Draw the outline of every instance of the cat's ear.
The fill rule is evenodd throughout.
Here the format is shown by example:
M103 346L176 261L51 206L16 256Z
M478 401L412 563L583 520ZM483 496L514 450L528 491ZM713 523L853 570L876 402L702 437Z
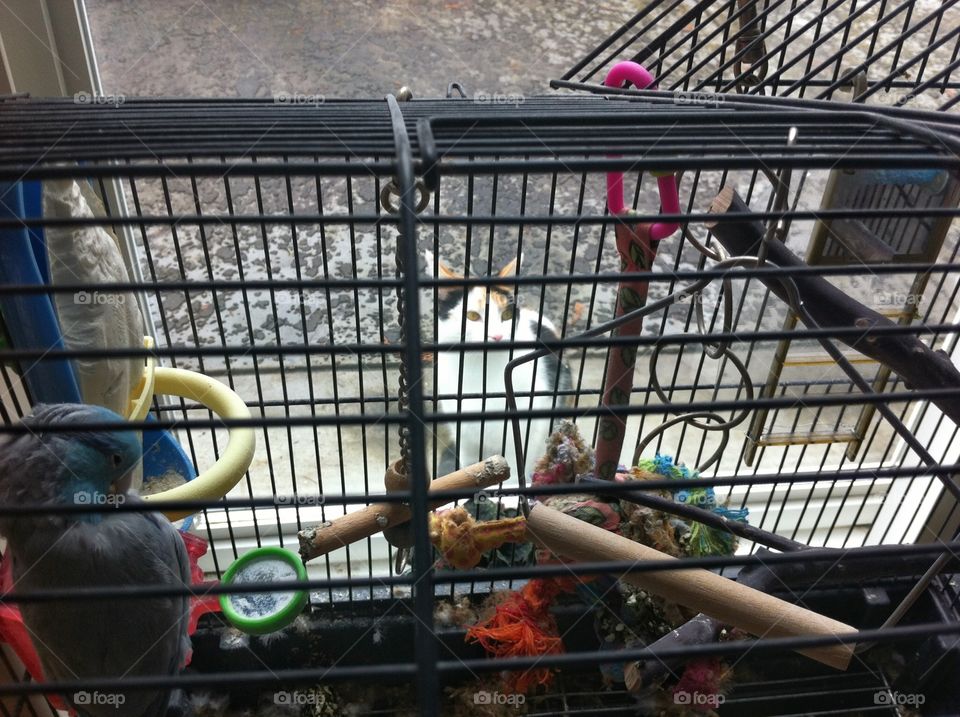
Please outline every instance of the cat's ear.
M461 274L457 274L440 260L438 267L439 278L456 279L460 279L464 278ZM425 273L429 276L434 277L434 256L432 251L426 250L424 254L426 265Z
M515 276L523 259L523 255L521 252L520 256L515 258L500 270L498 276L502 277Z

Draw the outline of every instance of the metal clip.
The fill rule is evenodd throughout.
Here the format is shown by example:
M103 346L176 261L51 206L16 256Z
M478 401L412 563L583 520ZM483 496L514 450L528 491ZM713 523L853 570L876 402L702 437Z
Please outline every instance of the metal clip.
M391 214L398 214L400 210L398 205L394 203L393 198L399 199L400 194L398 188L394 179L391 179L382 189L380 193L380 202L384 211ZM424 210L428 206L430 199L430 192L422 179L417 179L415 185L418 195L417 202L413 210L418 213Z
M735 44L737 58L734 64L738 92L745 95L747 89L758 85L765 79L768 69L767 52L762 33L757 24L757 18L755 6L757 0L737 0L740 11L739 23L741 28Z

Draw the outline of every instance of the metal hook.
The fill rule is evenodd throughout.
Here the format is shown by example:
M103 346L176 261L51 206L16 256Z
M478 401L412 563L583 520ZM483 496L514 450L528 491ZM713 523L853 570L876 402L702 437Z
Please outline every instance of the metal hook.
M395 548L395 552L394 575L401 575L409 562L410 552L410 548Z
M398 214L400 210L398 206L393 202L392 198L400 196L398 187L392 178L382 189L380 195L380 200L382 208L388 213L393 214ZM417 179L415 185L418 195L418 199L413 211L419 213L425 209L429 203L430 199L430 192L426 186L422 179Z
M857 71L847 70L844 74L845 82L840 86L845 89L849 88L851 92L851 103L863 103L865 99L864 97L868 88L868 77L864 68Z
M718 426L706 426L702 423L697 426L706 431L721 431L720 443L712 454L702 463L695 468L701 474L721 458L729 442L730 434L730 426L719 415L708 412L699 412L680 415L664 422L647 434L636 446L633 457L633 465L637 464L642 456L645 448L657 437L673 426L683 423L695 424L697 418L717 421Z
M721 433L719 445L708 458L696 467L698 471L703 472L720 460L729 441L732 429L750 415L750 409L744 409L738 414L734 412L729 421L712 412L698 412L682 414L663 422L638 441L635 448L633 463L637 463L644 449L656 438L673 426L683 423L704 431ZM724 359L734 366L740 377L740 387L748 402L753 400L754 394L753 384L745 365L729 348L729 341L721 341L713 344L703 343L703 352L712 359ZM713 279L700 279L692 285L676 291L659 302L672 303L687 296L693 297L699 333L706 333L706 324L699 298L703 290ZM657 371L657 363L660 355L665 347L665 343L657 343L650 355L648 374L651 388L662 403L669 404L670 400L660 384ZM733 311L731 280L724 276L724 309L723 330L725 334L731 332ZM749 263L752 267L757 262L753 257L728 257L722 247L718 245L719 255L723 257L714 268L731 268ZM712 255L696 241L692 243L707 256ZM714 426L701 421L716 422Z
M446 92L446 98L452 98L455 90L459 94L461 98L465 99L467 98L467 94L465 89L461 83L456 81L453 81L448 84Z
M732 283L729 277L721 278L723 303L723 314L722 331L728 334L732 329L732 318L734 313L732 287ZM694 312L699 333L704 334L708 333L702 299L702 291L697 291L693 296ZM725 353L730 344L730 340L719 340L715 342L702 344L704 352L710 359L718 359Z
M737 76L736 83L739 94L745 94L749 88L757 86L765 79L769 67L766 48L763 35L757 24L757 16L755 6L756 0L738 0L740 31L736 39L735 48L737 58L734 64L734 71Z

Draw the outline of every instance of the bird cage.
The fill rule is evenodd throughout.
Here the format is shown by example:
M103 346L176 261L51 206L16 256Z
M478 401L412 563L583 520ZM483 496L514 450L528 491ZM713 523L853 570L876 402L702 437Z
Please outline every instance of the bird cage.
M610 74L621 59L641 63L652 71L650 88L671 94L681 103L723 103L743 101L750 96L780 97L788 107L794 99L830 100L860 104L955 111L957 103L956 57L960 48L960 12L953 3L834 3L817 7L805 4L740 0L724 3L650 2L551 85L605 92L617 91L622 83ZM864 223L826 220L815 223L804 247L795 236L796 250L810 264L858 264L863 261L928 263L938 257L951 222L949 215L915 224L866 217L871 210L907 207L951 210L958 204L960 185L950 179L935 187L926 185L922 176L885 178L882 173L834 171L822 189L821 209L844 207L864 211ZM751 416L744 461L751 466L763 446L845 444L849 460L856 460L873 422L873 407L865 406L859 414L838 422L814 420L782 421L766 409L759 409ZM795 342L787 335L770 358L761 394L770 397L813 366L833 367L834 359L816 346ZM923 294L929 274L919 270L895 295L874 292L874 308L902 324L923 319L914 301ZM891 389L888 370L883 365L871 372L874 391ZM788 313L782 326L785 332L797 325L797 315ZM787 203L796 205L798 197L784 197Z
M42 694L64 703L146 689L183 687L202 714L645 714L897 713L905 706L945 715L954 707L959 597L955 584L957 423L957 230L948 226L935 252L903 262L811 263L802 250L817 222L953 219L956 206L820 207L831 172L889 173L888 182L956 182L960 126L950 114L769 101L703 103L622 90L604 98L585 94L343 100L304 95L261 100L125 100L109 103L11 97L0 102L0 179L9 189L73 180L101 197L103 216L54 218L20 204L0 219L3 232L47 232L63 226L108 228L128 255L128 280L106 283L11 278L3 283L3 433L17 436L35 398L29 378L37 365L125 356L214 381L244 406L207 401L207 392L154 394L150 419L60 429L166 431L203 479L240 440L256 443L231 487L145 504L176 517L193 513L189 534L207 545L195 552L194 597L231 595L237 562L259 548L285 548L301 555L304 571L240 591L303 590L307 603L283 627L258 635L207 603L192 633L193 659L182 673L47 680L10 660L15 679L0 685L9 714L35 714ZM152 342L80 350L33 339L12 325L33 321L12 299L79 295L136 297ZM747 465L749 419L762 409L785 432L853 423L873 409L856 457L835 442L763 445ZM832 359L780 376L774 392L762 392L779 341L820 349ZM33 595L13 589L2 602L142 597L158 587L131 586ZM916 321L898 324L870 307L910 291L918 271L926 275ZM524 652L521 638L491 637L511 605L525 614L543 652ZM37 505L0 506L3 516L25 516ZM884 366L892 373L883 391L870 383ZM72 505L74 514L106 510ZM669 65L661 52L653 75Z
M745 94L823 100L840 99L866 104L952 111L960 101L957 58L959 45L960 10L954 2L933 3L839 2L816 4L762 0L729 0L725 2L675 2L649 2L553 84L603 84L603 74L620 60L631 60L647 67L658 79L660 90L680 92L682 101L697 101L698 93Z

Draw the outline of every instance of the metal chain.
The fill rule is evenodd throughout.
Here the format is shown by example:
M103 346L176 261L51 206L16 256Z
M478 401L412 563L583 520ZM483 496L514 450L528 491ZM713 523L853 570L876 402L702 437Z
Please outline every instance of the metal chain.
M408 370L406 358L401 352L399 371L398 390L398 410L402 413L408 409ZM399 442L401 455L399 472L405 476L409 475L409 461L410 457L409 430L406 423L399 423ZM398 321L400 332L400 339L401 345L405 346L407 341L407 329L404 319L404 290L401 284L396 287L397 301ZM404 259L404 235L398 231L396 243L396 277L401 278L405 270Z
M400 422L398 431L400 459L395 469L409 487L411 458L410 431L406 422ZM399 412L403 413L409 411L409 370L405 353L401 351L399 369L397 403ZM401 211L400 193L396 179L392 179L382 189L379 196L382 209L388 214L399 215ZM402 282L398 282L396 290L397 304L397 321L400 331L401 346L406 347L408 339L408 328L405 321L405 292ZM398 223L395 252L396 278L401 279L408 269L404 263L406 239ZM396 546L394 571L399 575L403 572L411 554L411 547L396 544L397 535L387 538L390 543ZM429 205L430 193L422 179L417 179L415 183L415 191L419 194L412 212L419 213ZM404 86L396 95L397 101L403 102L412 99L412 92ZM415 266L409 270L418 271Z
M391 214L399 214L399 191L393 179L381 189L380 199L383 210ZM408 369L405 357L401 352L399 369L398 392L398 410L402 412L408 409L408 388L409 384ZM410 451L409 438L409 431L406 424L401 423L399 428L400 462L400 473L408 476ZM407 337L407 329L404 318L404 290L401 284L396 288L398 320L401 345L406 345ZM395 261L396 267L395 278L402 278L405 268L404 260L405 238L398 229ZM416 183L418 198L414 211L419 213L429 204L430 192L419 178Z

